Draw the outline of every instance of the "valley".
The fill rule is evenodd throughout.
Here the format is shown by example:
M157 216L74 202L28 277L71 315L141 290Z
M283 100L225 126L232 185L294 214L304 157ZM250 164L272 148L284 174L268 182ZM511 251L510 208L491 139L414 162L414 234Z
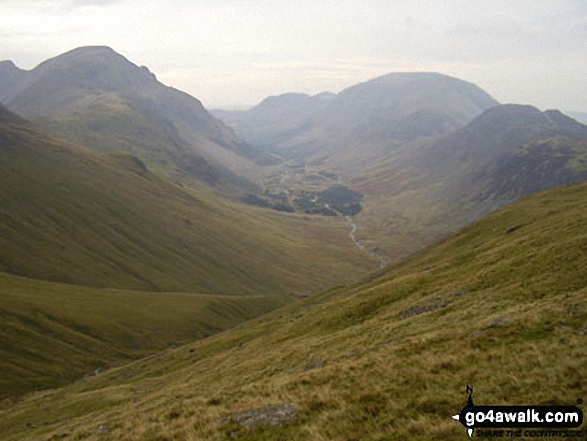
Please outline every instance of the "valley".
M327 218L312 219L248 206L219 195L202 184L180 185L164 176L150 171L139 158L130 155L97 153L50 135L0 106L0 282L2 353L0 392L1 398L37 389L63 385L99 367L116 365L161 349L215 333L300 298L363 274L375 266L374 260L355 248L348 238L346 221Z
M463 439L467 436L461 425L450 418L466 403L465 384L474 385L476 401L503 405L534 404L573 404L583 393L587 307L586 275L587 185L567 186L529 197L494 213L445 240L382 272L346 286L334 288L212 337L116 368L60 389L34 393L14 402L4 402L0 410L0 428L7 440L28 439L165 439L258 440L355 439ZM282 426L244 426L226 419L229 415L282 403L295 403L295 420Z
M587 130L585 126L556 110L541 112L533 106L501 105L475 86L450 77L432 74L391 74L355 86L317 102L311 97L288 94L269 98L247 111L217 113L248 141L287 159L289 167L277 174L273 181L275 187L284 180L296 191L303 210L323 215L334 215L322 204L314 207L317 193L344 183L346 188L361 195L357 209L342 214L351 215L358 226L359 241L385 260L398 261L503 205L529 194L564 184L580 182L586 179ZM423 130L431 120L453 122L435 126L438 132L430 133ZM307 103L291 114L284 111L285 106L292 106L292 101ZM295 207L296 196L290 195L290 207Z
M0 435L8 440L240 440L247 441L463 439L463 428L451 418L466 402L465 386L473 383L478 401L503 405L571 405L585 395L584 375L587 304L587 126L557 110L541 110L531 105L502 104L475 84L435 72L393 72L345 88L337 93L288 93L268 97L248 110L207 110L198 99L162 83L147 67L137 65L107 46L75 48L25 71L8 60L0 63ZM249 417L276 410L286 416L278 423L241 423Z
M352 217L362 210L361 202L363 198L362 194L355 192L343 184L340 177L325 167L319 162L314 164L300 163L290 160L283 160L283 164L272 168L271 173L261 182L262 196L258 197L249 195L242 200L246 203L280 211L298 212L310 215L317 215L333 217L339 216L345 219L349 227L349 236L353 244L358 248L379 261L379 269L383 269L389 262L376 251L376 241L370 241L368 249L364 243L357 239L358 226Z

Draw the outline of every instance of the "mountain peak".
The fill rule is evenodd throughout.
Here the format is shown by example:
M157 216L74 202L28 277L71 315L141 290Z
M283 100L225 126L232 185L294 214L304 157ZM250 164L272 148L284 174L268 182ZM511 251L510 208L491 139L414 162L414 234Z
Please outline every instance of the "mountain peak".
M488 109L483 113L482 117L486 118L490 117L511 118L516 117L533 118L537 118L542 116L542 112L537 108L531 105L513 104L505 104L497 106Z
M536 107L529 105L508 104L494 107L487 110L466 126L436 142L431 151L441 152L444 157L457 157L463 161L471 161L491 163L497 164L498 159L505 155L510 155L528 148L542 140L558 138L583 140L587 138L587 128L562 114L558 111L550 111L542 112Z
M118 57L125 58L110 47L106 46L83 46L71 50L57 56L52 59L69 59L83 57Z
M396 103L407 100L408 101L420 100L421 104L425 102L435 103L441 107L446 105L447 101L457 97L464 98L483 110L499 104L494 98L474 84L460 79L436 72L394 72L370 80L345 89L339 95L350 95L361 94L370 100L375 98L379 101L384 101Z
M335 98L336 96L337 95L331 92L322 92L313 96L314 99L326 101L327 100L331 100Z
M106 61L110 63L115 62L125 62L129 64L133 64L131 62L108 46L87 46L74 49L47 60L40 64L36 69L41 69L58 65L65 65L69 67L78 63L93 63Z
M5 60L0 62L0 80L4 80L17 76L24 71L18 67L10 60ZM3 85L6 87L6 84Z
M448 75L435 72L392 72L373 79L376 80L390 80L395 79L408 80L423 79L427 80L436 79L453 79L453 80L457 79Z
M560 111L556 109L549 109L544 112L544 114L549 120L558 125L570 128L575 128L580 127L584 128L584 125L572 118L564 114Z
M310 96L304 93L285 93L278 95L274 95L266 97L258 106L268 106L288 104L297 103L301 101L304 101L310 98Z
M137 92L157 82L155 76L145 67L139 67L111 48L106 46L87 46L77 48L45 61L31 71L37 79L42 79L43 84L50 83L53 90L75 87L84 90L89 90L105 92Z
M355 86L360 86L361 84L380 83L386 83L396 85L403 85L413 83L413 84L447 82L463 84L473 84L466 81L444 74L436 72L392 72L374 78L363 83L360 83Z
M111 47L103 45L97 45L95 46L83 46L76 48L64 53L63 55L77 53L91 53L114 54L118 54Z
M274 159L239 140L231 129L210 115L196 98L165 85L157 80L147 67L135 64L108 46L87 46L77 48L47 60L31 70L0 76L0 102L6 103L10 108L34 122L42 119L53 130L71 141L102 151L119 150L136 154L148 164L172 164L188 176L216 184L221 174L216 168L234 167L233 160L226 157L226 150L245 157L251 161L269 161ZM222 181L247 186L244 179L231 176ZM214 167L203 159L204 155L220 164Z

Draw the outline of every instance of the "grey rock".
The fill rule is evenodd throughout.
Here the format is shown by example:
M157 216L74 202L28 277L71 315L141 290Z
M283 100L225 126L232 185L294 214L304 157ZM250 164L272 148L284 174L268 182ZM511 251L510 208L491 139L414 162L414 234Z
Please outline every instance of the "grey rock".
M458 297L469 294L471 293L468 291L457 291L452 294L453 297Z
M490 328L497 328L502 326L506 323L506 319L503 317L499 317L492 321L492 323L487 327Z
M106 425L102 425L100 426L94 430L94 434L100 434L109 433L110 430L109 427L105 426Z
M323 364L321 361L317 360L313 360L305 365L304 369L306 370L304 371L308 371L320 368L324 365Z
M221 420L222 423L231 421L245 427L255 427L259 426L278 427L294 423L298 418L296 405L293 403L282 403L249 410L229 415Z
M584 309L582 305L575 304L568 309L568 314L571 315L577 314L583 311L583 309Z
M408 318L412 317L439 309L446 308L447 304L446 300L437 297L428 301L420 303L403 310L400 314L402 318Z

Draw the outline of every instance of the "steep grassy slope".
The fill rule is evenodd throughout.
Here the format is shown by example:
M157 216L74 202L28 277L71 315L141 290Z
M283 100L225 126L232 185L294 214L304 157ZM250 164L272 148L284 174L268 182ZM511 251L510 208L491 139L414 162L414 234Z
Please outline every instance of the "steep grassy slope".
M373 264L349 243L345 223L320 222L244 207L221 198L201 186L197 189L184 189L148 171L137 158L127 155L106 155L88 151L49 137L3 110L0 130L0 271L45 280L76 284L129 289L234 294L257 294L278 293L285 296L304 294L335 284Z
M7 439L227 440L235 438L245 440L467 440L463 427L450 418L466 404L465 384L473 384L476 404L573 404L586 393L584 381L587 308L587 184L557 189L524 199L483 219L450 238L361 283L328 291L220 335L162 354L158 358L133 363L63 389L33 394L17 402L5 402L0 413L0 429ZM221 419L231 413L279 402L294 402L297 406L298 420L290 426L245 428Z
M4 397L38 389L60 386L106 367L141 357L169 346L196 340L231 327L241 322L258 316L284 304L287 300L279 296L247 295L228 296L207 294L150 292L102 289L40 281L0 273L0 396Z

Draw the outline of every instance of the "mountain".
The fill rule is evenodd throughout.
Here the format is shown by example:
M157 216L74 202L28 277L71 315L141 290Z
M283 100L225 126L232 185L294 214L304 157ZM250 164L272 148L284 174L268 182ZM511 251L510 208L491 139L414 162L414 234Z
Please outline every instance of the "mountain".
M287 192L294 206L318 196L330 186L344 184L364 196L354 213L357 227L356 237L370 249L392 261L404 257L458 229L490 211L526 195L565 184L580 182L585 179L585 127L555 110L543 112L530 106L501 105L474 84L436 73L393 73L353 86L317 104L313 97L291 94L269 98L256 107L227 119L244 138L285 158L284 168L266 180L264 186L272 194Z
M500 105L485 92L473 84L443 75L431 73L397 73L383 76L349 88L312 107L312 97L293 94L269 98L258 106L227 119L243 137L285 158L283 167L265 180L264 187L270 195L286 194L294 208L299 206L312 213L331 213L321 207L320 194L336 185L344 184L363 196L353 213L358 241L387 261L396 261L426 246L495 209L524 196L561 185L580 182L587 178L585 165L586 137L585 126L555 110L541 112L532 106ZM318 203L308 207L309 201L317 199Z
M403 160L398 160L402 167L418 167L432 180L453 180L453 191L460 188L461 194L455 195L455 200L467 195L474 197L487 206L503 205L524 196L558 186L579 182L587 178L587 127L555 110L539 111L536 107L519 105L502 105L491 108L466 126L446 136L426 144L408 146ZM477 196L473 196L474 190L481 193Z
M527 195L562 185L581 182L587 179L587 127L555 110L542 112L532 106L512 105L501 105L489 109L466 126L438 139L408 144L400 148L386 160L367 170L352 182L354 187L367 196L363 201L364 209L358 219L365 229L363 234L376 235L380 246L391 255L405 255L434 241L497 208Z
M497 104L488 94L473 84L437 73L393 73L351 87L340 92L328 112L321 116L322 122L328 132L343 131L365 140L374 139L398 139L404 141L444 134L464 125L485 110Z
M7 441L25 439L239 439L253 441L276 439L399 440L468 439L462 424L450 418L467 404L466 385L471 385L476 405L575 405L585 392L584 377L587 312L587 208L587 183L556 189L521 200L482 219L453 236L368 279L293 304L222 334L108 371L62 389L31 394L18 401L4 404L0 416L0 427ZM526 439L556 439L541 435Z
M587 127L566 116L557 110L549 110L542 112L531 106L507 105L490 109L466 127L439 141L431 147L432 154L428 157L433 164L430 169L440 169L444 157L455 168L455 159L459 164L472 163L480 170L468 179L476 182L489 181L481 196L481 202L495 206L500 206L527 195L562 185L576 183L587 179Z
M239 117L238 124L233 126L244 138L288 158L311 161L323 161L337 172L355 173L365 166L372 165L399 145L421 138L428 138L446 134L463 126L487 109L499 104L485 92L471 83L436 73L393 73L347 88L338 94L303 98L297 95L284 95L266 100ZM295 108L291 113L283 110L289 107Z
M251 144L270 151L283 142L309 128L308 118L326 107L337 95L325 92L314 96L301 93L286 93L281 95L267 97L261 103L247 111L211 110L213 114L224 121Z
M6 60L4 61L0 61L0 83L2 86L0 89L0 102L4 102L8 98L17 94L25 87L24 77L26 76L26 71L19 69L12 61Z
M164 85L145 67L139 67L108 47L81 47L46 61L30 71L20 70L10 62L0 64L0 99L8 108L71 141L103 152L126 152L137 156L150 167L157 168L177 177L191 177L216 185L226 181L245 187L252 185L237 176L239 171L256 168L254 162L261 163L275 161L270 156L262 153L239 139L230 128L209 114L198 100L183 92ZM243 163L239 168L233 164Z

